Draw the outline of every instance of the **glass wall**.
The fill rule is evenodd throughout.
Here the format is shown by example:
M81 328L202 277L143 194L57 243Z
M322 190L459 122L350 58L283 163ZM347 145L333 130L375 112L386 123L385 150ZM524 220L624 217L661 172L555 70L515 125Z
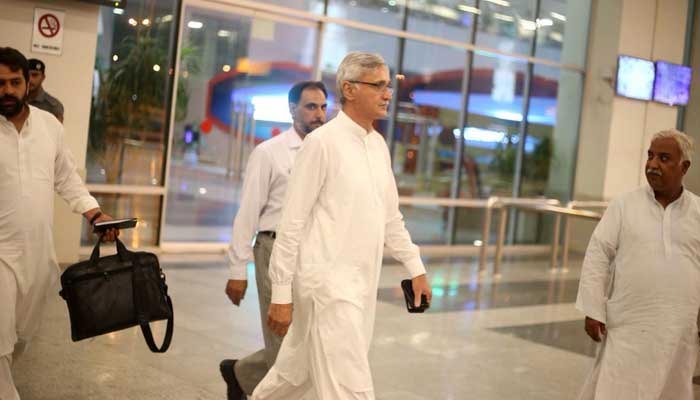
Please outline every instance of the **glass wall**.
M406 77L400 84L396 97L398 108L393 135L393 167L400 196L449 197L453 177L455 156L458 149L454 134L460 125L461 88L466 60L465 50L411 40L407 40L403 56L403 73ZM447 208L437 206L403 206L402 210L409 228L418 242L441 244L446 242Z
M138 228L124 235L133 246L158 244L162 195L142 195L125 193L123 187L130 186L129 192L159 193L163 192L166 153L177 25L178 0L129 0L126 9L100 8L98 22L98 35L93 83L93 95L86 160L87 173L86 180L93 192L95 184L101 186L99 198L103 210L116 217L138 216L141 222ZM83 230L83 245L91 241L86 224Z
M342 25L332 24L327 24L324 29L321 53L322 57L319 66L321 77L329 92L329 116L334 116L338 110L336 91L336 70L347 53L354 51L366 51L381 54L389 66L392 73L396 73L396 60L398 44L398 39L394 37L347 27ZM381 125L386 128L386 120ZM387 131L379 129L383 134Z
M229 242L232 223L238 208L238 201L247 158L254 146L291 126L291 119L287 104L287 94L294 82L311 79L316 35L316 30L307 24L293 24L257 17L225 13L194 7L186 7L180 52L180 65L168 189L168 201L165 215L163 240L170 242Z
M570 196L578 137L578 123L583 82L590 0L350 0L268 0L237 7L216 1L162 0L131 0L126 10L101 9L88 160L88 183L99 186L109 212L116 215L132 214L146 221L136 244L199 242L227 243L230 236L248 156L256 144L290 127L286 93L296 81L320 78L329 88L329 119L336 115L335 72L342 58L351 50L381 53L394 73L406 76L397 85L391 117L376 124L390 147L400 196L417 197L485 199L491 196L551 197L566 201ZM404 206L402 210L413 238L419 243L476 243L481 237L481 209L458 210L455 214L440 206ZM527 232L543 231L543 221L521 217L514 232L516 242L536 242L543 239ZM175 50L180 58L176 69Z
M98 43L94 76L93 97L87 155L87 183L161 186L163 177L171 76L176 22L177 1L131 0L125 10L101 7L98 28Z
M365 0L328 0L328 16L346 19L370 24L379 25L388 28L401 29L402 25L403 15L406 1L387 1Z

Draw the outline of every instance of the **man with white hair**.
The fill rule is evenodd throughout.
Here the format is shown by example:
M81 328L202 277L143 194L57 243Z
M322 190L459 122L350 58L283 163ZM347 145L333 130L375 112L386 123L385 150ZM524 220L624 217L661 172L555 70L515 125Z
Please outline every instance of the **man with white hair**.
M692 379L699 347L697 321L700 299L700 203L698 197L683 187L683 178L691 164L692 140L682 132L669 130L657 133L652 138L645 169L648 184L613 200L593 234L584 259L576 307L585 314L585 330L594 341L603 342L593 369L580 395L579 400L693 400Z
M285 337L275 363L251 397L256 400L295 400L308 397L320 400L369 400L375 398L368 356L374 322L378 284L384 246L408 269L418 303L424 294L430 302L431 292L417 246L412 243L399 210L397 188L391 168L389 152L383 137L373 129L373 121L386 116L392 96L388 67L379 55L355 52L347 55L340 64L337 75L337 93L343 108L334 119L307 136L295 162L271 258L269 272L272 284L272 298L267 321L274 333Z

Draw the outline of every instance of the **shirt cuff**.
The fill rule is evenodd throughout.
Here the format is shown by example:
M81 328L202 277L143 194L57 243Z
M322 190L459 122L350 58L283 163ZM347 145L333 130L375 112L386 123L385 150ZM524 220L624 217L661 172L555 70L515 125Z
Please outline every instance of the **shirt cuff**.
M417 258L408 262L404 264L405 268L409 271L411 278L414 278L421 275L426 274L426 270L424 265L421 259Z
M586 316L602 323L606 323L607 318L606 311L606 302L594 302L588 301L581 297L579 297L575 305L576 309L580 311Z
M96 208L100 208L99 204L95 198L91 196L87 196L82 198L76 203L74 208L74 212L82 214L88 211Z
M247 280L247 263L243 263L237 264L231 263L229 264L230 276L230 280Z
M286 284L274 284L273 282L272 287L271 304L292 304L292 285L290 284L284 285Z

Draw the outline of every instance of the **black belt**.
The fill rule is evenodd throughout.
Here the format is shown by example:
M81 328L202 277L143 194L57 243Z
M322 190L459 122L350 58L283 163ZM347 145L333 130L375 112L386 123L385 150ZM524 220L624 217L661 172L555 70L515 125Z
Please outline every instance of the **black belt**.
M276 239L276 232L274 231L260 231L259 230L258 235L264 235L269 237L273 239Z

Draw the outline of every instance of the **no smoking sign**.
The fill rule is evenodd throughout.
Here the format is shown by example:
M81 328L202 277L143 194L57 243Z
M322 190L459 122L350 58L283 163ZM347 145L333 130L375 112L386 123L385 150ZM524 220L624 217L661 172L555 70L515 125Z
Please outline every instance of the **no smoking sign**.
M37 52L58 55L62 54L64 24L65 12L61 11L44 9L40 8L35 8L33 36L32 37L32 51Z
M51 14L45 14L40 17L38 24L38 28L41 35L47 38L51 38L55 36L60 32L61 28L61 23L55 15Z

